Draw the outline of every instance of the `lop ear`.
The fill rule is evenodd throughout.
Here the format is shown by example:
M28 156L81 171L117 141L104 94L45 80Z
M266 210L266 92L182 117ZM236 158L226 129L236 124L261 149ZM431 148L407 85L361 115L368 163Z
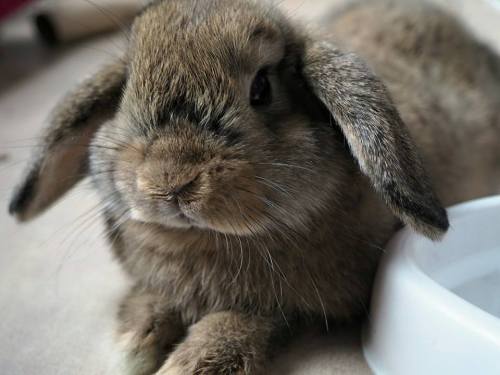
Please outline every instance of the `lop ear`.
M323 42L315 42L305 49L303 61L303 73L314 93L328 109L345 136L352 154L359 164L361 170L370 180L374 188L398 218L416 230L433 239L439 238L449 227L447 214L436 197L406 128L385 87L362 61L354 55L343 53L330 44Z
M94 134L101 124L113 117L119 104L122 90L126 77L126 64L120 60L104 67L90 78L84 81L65 97L55 108L50 118L48 126L41 137L42 141L36 152L33 160L29 166L22 182L15 191L9 206L9 212L17 217L21 221L29 220L42 212L78 182L87 173L88 165L88 151L90 142Z

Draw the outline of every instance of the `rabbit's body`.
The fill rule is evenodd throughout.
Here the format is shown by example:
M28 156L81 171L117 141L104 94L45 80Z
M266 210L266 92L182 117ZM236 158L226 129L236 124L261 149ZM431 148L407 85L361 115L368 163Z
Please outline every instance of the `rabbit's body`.
M423 156L439 196L447 206L477 197L498 193L500 189L500 151L498 144L500 137L500 58L471 35L457 20L438 8L422 2L385 0L368 2L349 7L325 22L325 28L337 44L360 55L375 71L388 87L394 101L414 140Z
M435 196L403 122L407 124L433 178L433 185L447 204L497 191L499 174L495 172L499 93L499 60L446 15L426 6L409 9L410 4L387 8L388 2L358 3L339 14L325 26L334 37L322 43L294 28L281 15L263 6L242 0L182 1L154 1L135 21L125 60L106 67L60 103L45 137L45 146L12 203L11 211L26 220L44 209L88 171L102 197L108 234L115 253L135 284L120 308L120 335L128 353L131 374L253 374L262 372L274 338L291 329L296 319L347 320L366 312L371 282L382 247L402 221L431 238L437 238L448 228L447 216ZM336 48L357 52L381 78L382 82L355 56ZM63 165L68 174L61 185L54 182ZM80 140L70 154L63 141ZM442 40L449 37L459 47L453 48Z

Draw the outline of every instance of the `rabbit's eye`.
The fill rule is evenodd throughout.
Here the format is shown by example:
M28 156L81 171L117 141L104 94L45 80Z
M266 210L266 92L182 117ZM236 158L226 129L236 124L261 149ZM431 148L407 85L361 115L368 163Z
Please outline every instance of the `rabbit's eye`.
M262 69L257 73L251 86L250 93L250 104L253 106L258 106L267 105L271 103L271 85L268 78L266 69Z

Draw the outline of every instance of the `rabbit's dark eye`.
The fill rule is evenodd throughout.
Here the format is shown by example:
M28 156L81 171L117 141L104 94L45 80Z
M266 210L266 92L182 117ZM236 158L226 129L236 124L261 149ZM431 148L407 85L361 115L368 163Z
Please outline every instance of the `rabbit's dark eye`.
M271 85L268 78L266 69L262 69L257 73L251 86L250 93L250 104L253 106L258 106L269 105L271 102Z

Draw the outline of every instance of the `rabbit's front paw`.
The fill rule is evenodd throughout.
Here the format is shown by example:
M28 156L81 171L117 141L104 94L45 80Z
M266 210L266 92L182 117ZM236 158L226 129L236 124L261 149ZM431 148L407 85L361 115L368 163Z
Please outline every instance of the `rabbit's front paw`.
M159 353L157 342L158 340L154 333L138 332L129 331L125 333L120 334L118 340L124 354L124 361L123 366L125 375L151 375L158 368L161 363L161 353Z
M119 335L119 342L125 355L124 362L125 374L130 375L151 375L159 368L177 339L181 336L183 332L179 326L158 325L158 322L152 318L141 325L136 326L134 330L124 332Z
M155 375L244 375L257 374L257 370L253 368L252 364L245 359L245 355L230 347L228 342L227 351L221 352L207 348L186 347L182 345L175 351L171 354L169 358L160 370Z
M209 314L190 327L189 332L184 340L170 355L156 375L254 375L261 374L264 365L269 336L272 328L270 322L263 318L259 318L228 311Z
M125 375L151 375L159 368L172 348L185 333L184 328L177 313L164 307L161 300L150 294L140 293L133 290L123 301L119 314L119 324L118 341L125 355L124 363Z

